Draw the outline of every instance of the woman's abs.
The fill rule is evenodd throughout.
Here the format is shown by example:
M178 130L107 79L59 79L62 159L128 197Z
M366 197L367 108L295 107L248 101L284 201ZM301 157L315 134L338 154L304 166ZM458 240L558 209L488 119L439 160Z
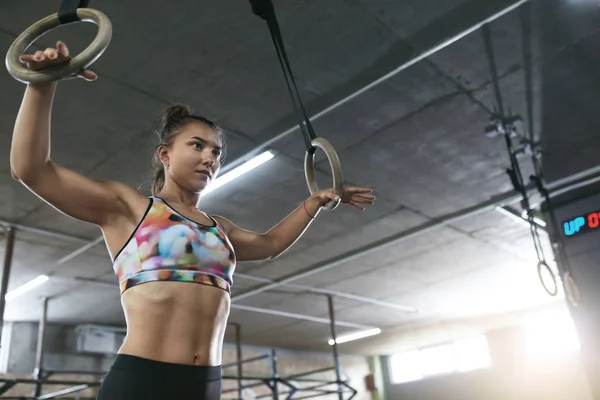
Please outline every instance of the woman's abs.
M159 361L183 364L215 366L222 363L221 349L229 312L230 299L228 293L224 290L203 284L183 282L149 282L129 289L123 294L122 299L128 330L126 338L119 352Z

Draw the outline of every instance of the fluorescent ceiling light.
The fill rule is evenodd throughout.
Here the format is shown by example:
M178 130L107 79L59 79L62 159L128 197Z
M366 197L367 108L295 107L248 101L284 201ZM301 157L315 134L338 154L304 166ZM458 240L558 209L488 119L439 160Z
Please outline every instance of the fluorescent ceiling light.
M534 211L534 214L533 221L539 225L543 227L547 226L546 225L546 222L537 216ZM528 222L528 215L527 210L523 210L521 217Z
M5 295L5 301L9 301L27 292L44 283L49 280L49 277L45 275L41 275L13 290L9 292Z
M519 215L518 211L512 209L512 208L498 206L494 208L499 212L529 227L529 222L527 212L526 210L523 210L521 214ZM546 222L542 219L535 215L534 214L533 222L542 227L546 227Z
M205 195L228 183L254 169L268 161L274 157L274 154L269 151L266 151L219 177L209 184L205 190L200 195Z
M375 335L381 333L381 329L377 328L368 330L362 331L347 335L342 336L337 338L335 342L339 344L342 343L351 341ZM333 346L334 340L329 338L328 344Z

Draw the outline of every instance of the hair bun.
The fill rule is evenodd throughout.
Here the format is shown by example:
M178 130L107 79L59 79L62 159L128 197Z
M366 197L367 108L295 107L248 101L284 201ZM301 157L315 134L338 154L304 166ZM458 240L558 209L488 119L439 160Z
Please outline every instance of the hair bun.
M162 124L164 128L173 123L175 123L191 116L193 111L187 106L182 104L177 104L167 108L164 112L162 118Z

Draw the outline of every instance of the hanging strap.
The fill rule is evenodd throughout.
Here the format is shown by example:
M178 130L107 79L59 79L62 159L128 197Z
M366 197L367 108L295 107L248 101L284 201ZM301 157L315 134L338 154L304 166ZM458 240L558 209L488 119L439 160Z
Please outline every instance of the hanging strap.
M267 22L271 35L284 75L294 108L294 113L298 121L299 127L303 135L307 152L313 155L316 149L312 144L312 140L317 138L313 127L302 102L301 97L297 88L286 52L283 40L275 12L273 4L271 0L250 0L253 11L259 17Z
M77 14L77 8L87 8L90 0L62 0L59 9L58 14L58 18L61 24L66 24L74 22L81 21Z

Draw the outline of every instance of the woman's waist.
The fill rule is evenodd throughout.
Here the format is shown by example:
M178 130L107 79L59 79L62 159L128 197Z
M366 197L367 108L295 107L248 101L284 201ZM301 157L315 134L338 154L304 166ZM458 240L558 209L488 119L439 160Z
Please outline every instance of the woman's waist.
M125 371L137 376L141 376L145 379L150 380L181 382L215 381L221 379L222 375L222 369L221 365L191 365L182 363L162 361L133 355L124 353L119 353L110 369Z
M222 362L222 357L221 344L216 342L214 338L192 342L184 340L180 341L176 338L171 338L168 340L146 340L142 337L136 334L127 337L119 350L119 354L133 356L160 362L194 366L219 366Z
M221 342L225 330L229 312L230 299L228 293L218 288L208 286L177 282L151 282L131 288L125 292L122 298L123 307L127 321L127 337L125 343L140 351L140 349L155 349L158 354L164 351L180 351L188 357L190 353L212 353L211 349Z

